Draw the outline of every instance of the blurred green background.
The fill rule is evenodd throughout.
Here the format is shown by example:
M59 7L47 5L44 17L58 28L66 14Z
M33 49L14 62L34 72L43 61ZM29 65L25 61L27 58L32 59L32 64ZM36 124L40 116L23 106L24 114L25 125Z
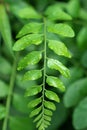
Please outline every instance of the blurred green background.
M70 69L71 77L67 79L61 76L60 77L66 87L66 92L61 94L62 93L59 93L61 98L61 103L58 104L56 103L57 108L53 115L52 119L51 124L47 130L87 130L87 0L1 0L0 3L4 4L6 7L8 17L10 21L11 30L11 34L13 38L13 42L14 41L16 40L16 36L21 27L28 22L24 19L20 18L17 13L18 10L23 7L27 7L31 4L38 12L43 13L43 12L48 6L53 4L58 3L60 8L64 8L64 10L72 16L73 20L67 22L71 25L75 32L75 37L70 39L64 38L62 39L71 52L72 54L72 59L62 58L59 57L62 62ZM30 99L25 98L24 95L24 91L27 85L30 84L32 85L32 82L22 83L21 81L22 73L17 73L15 86L13 94L12 103L10 112L12 116L10 118L8 124L8 130L36 130L35 125L32 120L29 116L29 108L27 108L27 103L28 103ZM7 87L9 83L10 76L12 69L12 58L10 54L10 52L7 48L4 43L5 42L2 37L0 32L0 120L0 130L2 130L3 120L4 115L5 111L5 107L4 108L3 105L5 106L6 101L7 91ZM35 49L33 46L28 49L33 51L33 47ZM50 51L50 55L52 55ZM20 53L20 57L22 56ZM26 54L26 52L23 53Z

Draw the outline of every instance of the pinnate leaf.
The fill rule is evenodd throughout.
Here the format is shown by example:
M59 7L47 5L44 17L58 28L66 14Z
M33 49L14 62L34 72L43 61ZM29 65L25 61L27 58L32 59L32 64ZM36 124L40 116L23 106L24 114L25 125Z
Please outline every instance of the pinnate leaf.
M28 54L19 62L18 67L17 69L20 70L24 68L29 65L33 65L39 62L42 57L42 55L41 51L33 51Z
M31 6L27 6L29 7L21 8L18 12L18 14L20 18L30 19L34 18L35 19L40 19L41 18L40 14L36 12L34 8Z
M49 90L46 90L45 95L48 99L53 100L57 102L60 102L60 100L56 93Z
M46 115L44 115L44 119L48 121L51 121L51 117Z
M39 98L38 98L32 101L27 105L32 108L37 106L37 105L41 103L42 99L41 101L41 97Z
M46 14L50 20L71 20L72 18L69 14L65 12L60 8L59 7L58 5L51 5L53 6L49 6L45 12L45 16Z
M46 81L48 84L49 85L57 88L61 91L65 91L65 87L60 79L56 77L52 76L47 76L47 80Z
M37 85L35 86L34 86L28 89L27 90L25 94L25 96L32 96L37 94L41 92L42 91L42 87Z
M44 114L47 115L52 116L53 113L51 113L53 112L47 109L44 109Z
M29 23L25 25L24 26L19 32L17 36L17 38L19 38L27 34L32 33L42 33L43 24L42 23L32 22L30 23Z
M42 117L37 123L36 128L37 128L42 125Z
M48 31L59 35L61 36L68 37L74 37L74 35L75 35L73 30L69 25L62 23L58 23L60 24L50 24L48 27Z
M45 101L44 106L45 104L45 107L54 111L56 110L56 106L54 105L55 104L49 101Z
M61 74L67 78L68 77L70 77L70 73L68 69L60 62L57 60L52 59L48 59L48 60L47 64L49 68L54 69L60 71Z
M36 80L42 77L42 74L41 70L33 70L26 72L24 75L23 79L24 81L27 80Z
M30 34L28 35L27 35L23 37L16 41L13 47L13 50L16 51L20 51L24 49L30 45L33 44L37 45L41 44L41 43L43 39L42 35L40 34Z
M32 117L38 115L41 110L41 105L40 107L36 109L31 112L30 117Z
M37 122L42 116L42 113L40 114L35 118L33 122Z
M52 50L58 55L61 55L66 57L71 58L71 55L67 48L64 44L65 43L63 43L60 41L53 40L49 40L48 47Z
M49 121L44 120L45 125L49 125L47 126L51 125Z

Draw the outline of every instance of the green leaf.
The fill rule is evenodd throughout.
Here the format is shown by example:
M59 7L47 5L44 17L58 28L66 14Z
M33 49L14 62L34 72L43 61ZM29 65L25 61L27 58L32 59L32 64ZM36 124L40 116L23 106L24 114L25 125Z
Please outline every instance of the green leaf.
M41 103L42 99L40 98L42 97L38 98L30 102L29 101L28 107L32 108L37 106L37 105Z
M45 125L49 125L47 126L51 125L49 121L44 120Z
M54 69L60 71L61 74L67 78L68 77L70 77L70 73L68 69L60 62L57 60L52 59L48 59L48 60L47 64L50 69Z
M12 4L10 4L10 8L12 13L15 15L17 15L15 16L19 18L30 19L34 19L32 18L37 19L41 18L41 17L35 10L31 5L27 4L27 2L25 1L20 0L22 1L18 1Z
M71 16L76 18L77 17L78 17L80 10L80 4L79 0L70 0L68 4L67 3L67 8L66 8L68 12Z
M44 109L44 111L45 115L52 116L52 111L48 110L49 109Z
M11 30L8 16L6 12L6 10L4 4L0 4L0 31L4 41L11 55L13 55L12 46L12 41L13 43L12 39Z
M83 99L78 105L75 109L74 111L73 118L73 124L75 129L77 130L82 129L82 130L87 128L87 97Z
M45 126L45 124L43 125L42 123L38 129L39 130L44 130Z
M48 90L46 90L45 95L48 99L56 101L56 102L60 102L60 100L56 93Z
M42 87L38 85L34 86L28 89L27 90L25 94L25 96L32 96L37 94L41 92L42 91Z
M42 125L42 117L37 123L36 128L37 128Z
M12 100L13 98L12 103L13 107L20 112L25 113L29 113L29 110L27 106L28 102L28 99L27 98L22 96L23 95L18 94L14 94Z
M6 115L6 108L4 106L0 104L0 120L4 118Z
M56 5L49 6L45 12L45 16L46 14L47 16L50 20L71 20L72 19L70 15L62 10L63 9L59 8L59 6L55 4Z
M30 34L28 35L27 35L16 41L13 47L14 52L15 51L19 51L24 49L30 45L33 44L37 45L41 44L41 43L43 39L42 34Z
M42 77L42 74L41 70L33 70L26 72L24 75L23 79L24 81L27 80L36 80Z
M55 104L49 101L45 101L44 105L45 107L54 111L56 110L56 106L54 105Z
M58 55L67 56L65 57L71 58L71 55L67 48L64 44L65 43L63 43L60 41L53 40L49 40L48 47L52 50Z
M17 36L17 38L19 38L27 34L32 33L42 33L43 24L42 23L32 22L30 23L29 23L25 25L24 26L19 32Z
M0 79L0 98L6 97L8 94L9 89L7 85L8 84L6 84L2 81Z
M9 7L11 11L11 13L13 13L16 17L20 17L19 16L18 12L22 9L28 7L28 3L27 5L26 1L18 0L20 1L15 0L15 2L11 2L13 3L9 4Z
M41 105L40 107L36 109L31 112L30 117L32 117L38 115L42 108Z
M35 11L33 7L29 5L29 6L25 8L21 8L18 13L18 16L21 18L30 19L34 19L32 18L36 19L40 19L41 17L41 15Z
M46 115L44 115L44 119L48 121L51 121L51 117Z
M87 78L83 78L83 79L78 80L70 85L68 88L68 89L65 94L64 97L64 103L66 107L71 107L77 105L75 104L79 104L78 103L82 98L83 100L83 96L84 98L87 94Z
M33 122L37 122L42 116L42 113L40 114L35 118Z
M42 55L41 51L33 51L28 54L21 60L20 61L18 65L18 68L16 69L20 70L28 66L28 65L32 65L36 64L41 60L42 56Z
M52 76L47 76L47 79L46 81L50 87L51 86L58 88L60 91L64 92L65 91L65 87L60 79L56 77Z
M73 29L68 25L63 23L60 23L56 24L52 24L48 25L47 30L48 28L48 32L51 32L57 34L61 36L68 37L74 37L74 34L75 36Z

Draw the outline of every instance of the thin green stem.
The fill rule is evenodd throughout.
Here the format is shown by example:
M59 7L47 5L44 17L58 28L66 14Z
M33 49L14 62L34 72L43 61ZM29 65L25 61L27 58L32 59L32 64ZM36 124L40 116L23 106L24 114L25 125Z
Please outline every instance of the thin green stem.
M15 60L14 58L14 63L13 64L11 77L10 81L9 90L6 103L6 114L3 124L2 130L7 130L8 121L10 110L11 101L13 92L14 85L15 81L16 73L17 63L18 55L17 53Z
M46 21L44 17L44 65L43 69L44 67L43 72L43 85L42 98L43 102L42 100L42 108L43 118L44 116L44 101L45 91L45 87L46 73ZM43 119L44 121L44 118Z

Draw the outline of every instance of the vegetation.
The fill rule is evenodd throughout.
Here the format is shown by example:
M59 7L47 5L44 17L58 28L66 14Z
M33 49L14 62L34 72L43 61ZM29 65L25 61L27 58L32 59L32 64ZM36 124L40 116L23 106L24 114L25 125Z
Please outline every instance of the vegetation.
M87 36L87 2L84 0L50 0L39 0L35 1L21 0L1 0L0 3L0 129L3 130L64 130L62 129L71 130L86 130L87 128L87 71L87 52L86 48Z

